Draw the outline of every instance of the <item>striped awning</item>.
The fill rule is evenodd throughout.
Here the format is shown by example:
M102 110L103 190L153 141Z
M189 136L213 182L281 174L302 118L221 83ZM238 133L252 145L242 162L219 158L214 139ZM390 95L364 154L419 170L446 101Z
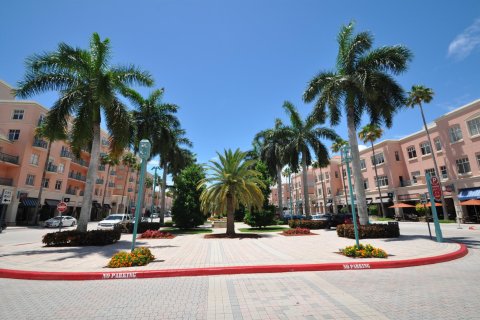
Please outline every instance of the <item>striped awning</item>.
M61 200L47 199L45 200L45 204L46 204L51 207L56 207L60 201Z
M38 199L36 198L32 198L26 197L28 198L22 198L21 200L21 204L26 207L36 207L38 204Z
M460 191L458 195L459 200L463 201L473 199L480 199L480 187L478 188L469 188L458 190Z

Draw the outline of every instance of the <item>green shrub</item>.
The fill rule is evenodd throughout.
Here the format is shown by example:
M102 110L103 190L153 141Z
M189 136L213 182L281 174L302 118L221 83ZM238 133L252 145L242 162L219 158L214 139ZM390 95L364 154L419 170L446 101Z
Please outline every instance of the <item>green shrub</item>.
M369 258L373 257L380 258L387 258L387 253L383 250L379 248L376 248L368 244L365 245L359 244L358 248L356 245L351 246L347 246L347 247L343 249L339 249L340 253L344 254L345 256L358 258Z
M379 211L378 206L376 205L370 205L368 206L368 210L370 214L371 215L378 215Z
M350 211L349 207L347 206L345 206L340 209L340 213L345 214L349 213Z
M140 222L138 225L137 229L137 233L143 233L148 230L156 230L160 229L161 225L159 222ZM126 228L130 234L134 232L133 231L134 224L130 222L126 223Z
M427 208L422 204L421 203L417 203L415 207L415 210L419 216L424 216L426 213L427 212Z
M167 221L169 222L164 222L163 227L173 227L174 225L172 221Z
M274 223L274 211L272 210L263 210L259 212L255 211L246 210L246 213L244 218L244 222L248 225L252 227L264 227L275 224Z
M381 238L394 238L400 236L399 226L397 222L390 222L387 224L381 224L359 225L358 227L359 239ZM353 239L355 238L354 231L354 224L342 224L337 226L337 235L340 237L344 237Z
M101 246L109 244L113 244L119 240L121 236L121 232L117 229L113 230L95 230L84 232L73 230L69 231L57 232L45 234L42 241L46 246L55 246L59 247L66 246Z
M122 251L117 253L112 257L107 266L110 268L115 268L137 266L142 266L147 264L155 259L151 252L148 248L144 247L134 248L133 252L128 252Z
M330 226L329 225L328 221L320 220L289 220L288 223L291 229L292 228L299 228L318 229L326 229Z

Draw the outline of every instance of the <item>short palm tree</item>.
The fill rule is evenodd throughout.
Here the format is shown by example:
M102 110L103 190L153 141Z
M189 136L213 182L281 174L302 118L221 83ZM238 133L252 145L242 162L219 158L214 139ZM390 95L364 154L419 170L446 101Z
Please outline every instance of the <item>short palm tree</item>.
M87 147L91 144L91 158L88 170L84 196L77 230L86 231L91 209L95 180L97 174L100 149L100 131L101 115L105 114L105 124L110 134L110 144L111 152L116 155L120 154L129 142L130 117L126 107L118 97L132 84L152 86L153 82L152 77L148 74L131 65L127 66L112 67L110 62L111 52L110 43L108 39L102 41L96 32L91 37L89 50L76 48L64 43L60 43L57 50L53 52L35 55L27 60L27 71L23 81L19 82L18 88L15 92L16 96L24 98L51 90L58 91L60 96L48 113L47 118L53 123L63 128L67 128L68 122L72 121L72 128L70 134L73 151L79 152L81 148Z
M227 229L226 234L230 237L235 236L234 217L235 210L238 209L240 204L258 209L262 207L264 199L261 189L265 187L264 183L259 179L260 173L252 168L256 160L245 160L246 153L242 152L238 149L234 152L231 150L225 150L223 155L217 152L219 162L211 160L207 168L211 171L207 177L199 182L198 188L206 187L200 196L201 208L205 213L212 212L219 214L227 213Z
M304 93L303 98L305 102L311 102L315 100L314 114L322 120L328 115L332 126L339 125L342 113L342 107L346 115L349 141L351 149L353 174L355 181L363 181L360 165L360 158L356 130L361 122L362 114L367 113L370 118L368 122L378 124L383 122L387 127L391 127L393 114L405 105L405 92L393 77L405 71L412 54L406 47L399 45L372 49L373 37L369 32L362 32L354 34L354 24L350 24L342 27L337 38L339 47L336 64L336 70L321 72L310 81ZM355 183L355 191L360 221L363 225L368 224L368 216L363 183Z
M341 139L343 138L338 138L340 139L335 140L331 147L332 151L336 153L340 152L343 147L348 146L348 141ZM347 190L345 178L346 178L344 173L345 171L343 161L341 164L341 170L342 184L344 192L345 201L345 205L348 206Z
M423 110L422 103L429 103L433 98L434 93L432 89L421 85L413 85L411 90L412 91L408 92L407 106L414 108L417 104L420 109L425 131L426 131L429 145L431 149L432 153L432 157L434 164L435 173L437 177L440 177L437 163L435 155L433 151L433 147L428 128L426 123L425 116ZM447 216L447 212L446 205L443 192L441 196L442 207L443 213L445 218ZM439 183L441 188L441 183L439 178Z
M378 181L377 165L375 155L374 142L380 138L383 134L383 130L377 125L373 124L370 124L365 126L359 131L358 136L364 143L370 142L372 147L372 160L374 167L376 183L380 201L380 210L383 217L386 218L386 213L383 207L383 202L381 193L380 189L380 185Z
M110 154L106 154L101 157L100 161L101 165L106 166L108 166L105 184L103 193L102 202L102 209L104 208L106 193L107 186L109 185L110 176L110 172L111 168L116 166L120 163L118 157L115 157Z
M121 161L122 163L127 169L124 186L123 189L121 201L121 204L123 204L122 211L125 212L126 208L128 205L128 203L124 203L125 193L128 182L129 176L131 169L135 169L137 165L137 158L132 153L128 152L129 153L124 154ZM120 204L117 207L117 213L119 213Z
M293 171L297 171L300 163L302 170L302 179L304 202L305 218L310 219L310 210L307 175L308 166L312 164L312 154L310 150L312 149L317 159L320 163L328 162L329 158L327 149L320 139L336 140L338 136L334 131L328 128L318 126L320 123L314 114L310 114L305 121L301 119L300 115L294 105L286 101L283 106L290 120L290 125L285 126L285 137L288 137L288 142L284 150L286 162L290 165Z

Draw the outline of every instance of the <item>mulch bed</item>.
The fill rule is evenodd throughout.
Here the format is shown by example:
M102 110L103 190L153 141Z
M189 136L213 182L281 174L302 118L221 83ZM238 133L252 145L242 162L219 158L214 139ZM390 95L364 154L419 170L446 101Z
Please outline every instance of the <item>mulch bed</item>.
M283 232L281 233L280 234L280 235L287 236L287 237L294 236L310 236L319 235L314 233L306 234L284 234Z
M207 234L203 237L207 239L224 239L222 238L235 239L253 238L255 239L260 238L263 236L256 234L248 233L244 234L242 233L236 234L233 236L228 236L227 234L223 233L221 234Z

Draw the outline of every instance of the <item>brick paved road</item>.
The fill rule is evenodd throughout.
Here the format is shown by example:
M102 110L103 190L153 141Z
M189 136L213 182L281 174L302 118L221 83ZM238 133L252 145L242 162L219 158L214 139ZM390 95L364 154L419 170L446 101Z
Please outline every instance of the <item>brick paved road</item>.
M470 252L465 258L442 264L401 269L291 273L156 279L71 282L31 281L0 279L1 304L0 319L230 319L428 319L480 319L479 303L480 295L480 230L458 230L452 225L444 228L445 238L467 242ZM413 234L425 229L416 223L402 229ZM408 247L408 239L404 242Z

